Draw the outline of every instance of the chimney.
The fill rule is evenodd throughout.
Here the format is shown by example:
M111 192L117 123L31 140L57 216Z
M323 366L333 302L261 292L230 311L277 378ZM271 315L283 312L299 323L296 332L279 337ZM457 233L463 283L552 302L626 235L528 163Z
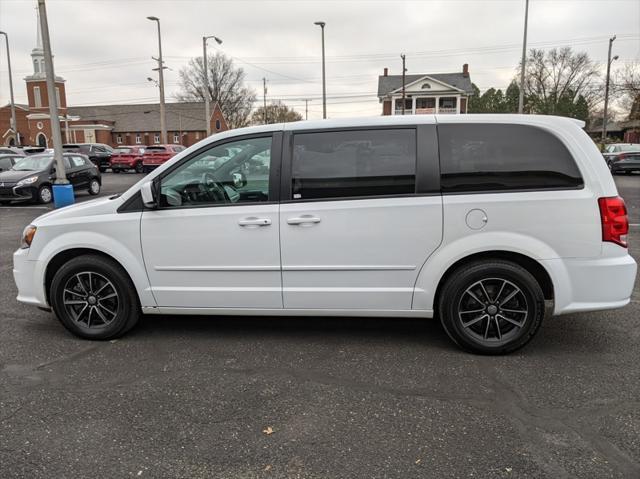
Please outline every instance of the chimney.
M386 67L385 66L383 76L387 77L388 75L388 68Z
M466 63L464 64L463 65L462 72L464 77L469 77L468 64Z

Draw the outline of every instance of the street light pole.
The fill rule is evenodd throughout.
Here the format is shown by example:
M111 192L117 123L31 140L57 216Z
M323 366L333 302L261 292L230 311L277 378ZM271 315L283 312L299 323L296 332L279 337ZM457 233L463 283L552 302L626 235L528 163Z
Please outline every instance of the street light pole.
M17 129L17 125L15 111L15 105L13 87L12 80L12 76L10 56L8 36L7 32L0 31L0 35L4 35L5 37L7 58L8 69L9 79L10 99L11 117L11 127L16 137L16 145L20 147L20 137L19 133Z
M55 91L55 77L51 49L46 9L45 0L38 0L38 7L42 36L45 63L46 81L48 97L51 132L54 148L54 157L56 164L56 177L55 184L65 185L69 183L66 177L62 152L62 142L60 125L57 102Z
M158 62L159 81L160 97L160 118L161 138L162 144L167 144L167 133L166 126L165 105L164 82L163 74L164 66L162 52L160 20L156 16L150 16L146 18L157 23L159 56L157 60Z
M405 97L405 87L406 71L405 62L406 58L405 54L401 54L402 64L402 115L405 115L406 104Z
M527 32L528 24L528 18L529 0L526 0L525 9L524 32L523 44L521 65L520 82L519 100L518 113L523 114L524 98L524 90L526 59Z
M613 61L619 58L617 55L611 58L612 49L612 45L616 38L616 34L613 37L609 39L608 55L608 59L606 75L605 91L604 108L603 116L602 133L601 143L603 150L605 145L606 139L607 120L608 100L609 92L610 72L610 68Z
M321 27L322 47L322 79L323 101L323 119L326 119L326 87L325 64L325 49L324 30L326 23L322 21L314 22L314 24Z
M211 132L210 117L210 98L208 84L208 68L207 45L207 40L211 38L215 39L218 44L222 44L222 40L215 36L203 36L203 68L204 76L203 89L203 93L205 104L205 114L206 128L207 136L210 136Z

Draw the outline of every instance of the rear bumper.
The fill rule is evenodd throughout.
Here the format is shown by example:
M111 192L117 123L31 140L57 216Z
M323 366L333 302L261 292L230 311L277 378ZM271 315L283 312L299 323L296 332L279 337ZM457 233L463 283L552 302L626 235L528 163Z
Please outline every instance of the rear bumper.
M611 165L611 171L615 173L615 172L634 171L640 171L640 162L619 162Z
M18 295L16 299L20 302L31 305L43 308L49 308L45 296L43 266L41 262L28 259L29 249L19 249L14 253L13 258L14 262L13 271L14 280L18 290Z
M621 308L629 303L634 287L637 271L637 265L633 258L624 249L624 255L614 249L623 250L620 246L605 244L603 249L614 251L618 255L591 259L557 259L540 261L551 274L554 285L554 314L558 315L583 311L592 311Z

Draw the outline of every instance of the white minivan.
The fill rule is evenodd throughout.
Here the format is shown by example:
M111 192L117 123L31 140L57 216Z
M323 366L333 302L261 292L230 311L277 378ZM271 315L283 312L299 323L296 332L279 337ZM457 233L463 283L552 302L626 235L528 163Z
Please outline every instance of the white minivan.
M624 307L630 300L637 268L627 249L628 222L625 205L599 152L576 120L536 115L419 115L302 122L260 126L229 131L207 138L174 157L124 193L45 213L25 229L21 248L14 253L14 272L19 301L54 311L64 326L78 337L108 340L126 333L145 314L438 317L449 336L465 350L489 354L507 353L523 346L535 335L545 316Z

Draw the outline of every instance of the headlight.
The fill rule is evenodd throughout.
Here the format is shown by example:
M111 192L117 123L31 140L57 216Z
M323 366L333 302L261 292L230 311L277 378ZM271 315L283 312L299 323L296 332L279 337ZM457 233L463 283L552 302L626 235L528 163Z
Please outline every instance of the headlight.
M19 187L35 183L38 179L38 176L34 176L19 181L18 183L17 181L16 187Z
M22 235L21 244L21 249L26 249L30 247L36 233L37 228L33 225L28 225L24 230Z

